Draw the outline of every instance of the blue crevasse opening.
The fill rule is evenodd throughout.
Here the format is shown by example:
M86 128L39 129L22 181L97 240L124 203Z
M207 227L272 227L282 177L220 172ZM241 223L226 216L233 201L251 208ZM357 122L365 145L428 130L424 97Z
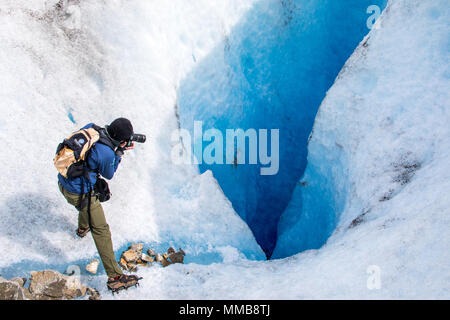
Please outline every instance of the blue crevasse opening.
M197 62L193 71L183 80L178 89L178 110L181 127L194 132L194 121L202 121L204 131L211 128L217 129L225 135L226 129L279 129L279 169L277 175L260 175L260 169L268 165L248 164L249 148L236 151L246 155L244 163L223 164L199 164L200 172L211 170L236 211L247 223L268 258L272 255L277 242L279 230L295 225L302 214L298 191L293 193L304 172L307 162L307 143L318 108L345 62L369 30L368 23L375 18L368 8L375 5L383 10L388 0L291 0L266 0L257 2L241 21L207 57ZM319 213L296 230L300 239L292 245L285 241L290 250L277 247L277 258L310 248L321 247L335 227L336 217L334 210L332 189L314 198ZM296 214L290 214L279 227L279 219L292 200L290 210L296 209ZM200 141L204 149L210 142ZM225 163L225 149L223 155Z

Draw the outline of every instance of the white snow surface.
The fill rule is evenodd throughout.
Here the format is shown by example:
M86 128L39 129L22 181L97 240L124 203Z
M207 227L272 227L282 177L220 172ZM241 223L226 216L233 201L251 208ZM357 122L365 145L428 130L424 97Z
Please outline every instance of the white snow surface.
M132 119L135 131L148 134L148 142L126 155L110 185L114 198L104 205L116 249L135 241L183 248L188 255L216 254L219 258L206 265L201 258L185 264L139 269L138 274L143 277L140 288L112 297L104 285L107 276L83 277L82 281L99 289L104 299L391 299L450 299L449 243L450 185L449 33L450 9L446 0L391 0L376 25L348 61L320 107L309 145L308 165L303 181L319 170L335 192L339 218L337 229L325 245L284 259L263 261L263 254L246 225L234 211L210 172L200 175L195 167L173 165L170 160L171 134L177 128L176 109L176 89L185 74L220 41L257 1L184 1L180 0L164 1L72 1L67 14L55 16L53 5L58 1L0 1L0 111L0 142L3 147L0 204L0 269L16 265L25 270L30 261L61 266L81 259L85 263L97 253L90 236L80 240L75 237L76 213L59 194L52 159L57 145L64 136L90 122L103 125L120 116ZM372 265L379 271L379 290L370 287ZM364 212L359 225L349 228L350 223Z

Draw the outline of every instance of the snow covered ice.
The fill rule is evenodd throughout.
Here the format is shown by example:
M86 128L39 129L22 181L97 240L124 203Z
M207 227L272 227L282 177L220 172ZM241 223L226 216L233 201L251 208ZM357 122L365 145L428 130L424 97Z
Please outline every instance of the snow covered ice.
M445 0L347 1L348 9L334 1L229 0L225 1L63 1L63 10L55 10L56 1L0 1L0 142L3 147L0 204L0 274L6 278L28 275L31 270L55 269L61 272L74 263L84 268L97 254L92 238L76 239L77 215L59 193L52 159L59 140L91 121L103 126L121 115L132 120L135 131L147 134L147 142L125 156L114 178L109 183L114 197L103 205L117 255L131 242L142 242L158 250L181 247L186 253L185 264L140 269L141 287L113 297L106 290L104 269L94 278L82 272L82 282L98 289L104 299L345 299L450 298L450 240L450 178L450 66L450 8ZM171 162L172 134L180 126L190 130L193 120L205 120L207 125L221 129L230 127L285 128L291 132L280 153L280 174L268 182L255 175L255 168L246 166L233 176L232 167L175 165ZM370 31L367 26L370 4L385 8ZM331 28L336 37L314 39ZM272 245L272 260L266 260L266 249ZM330 64L317 64L319 55ZM314 11L316 24L309 23Z

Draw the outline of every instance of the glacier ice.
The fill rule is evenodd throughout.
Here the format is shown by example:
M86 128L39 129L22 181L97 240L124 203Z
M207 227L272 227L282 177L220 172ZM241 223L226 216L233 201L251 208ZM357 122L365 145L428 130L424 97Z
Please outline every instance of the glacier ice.
M438 140L445 137L446 105L444 94L448 80L445 75L448 66L445 62L445 45L448 34L448 24L442 23L445 18L445 10L435 17L436 8L447 7L442 2L436 1L427 5L414 2L407 5L394 2L389 6L372 33L366 37L341 71L336 82L321 105L308 149L308 166L287 209L283 214L278 227L279 239L273 257L284 257L309 248L319 248L338 225L350 224L349 219L370 219L375 215L374 211L384 202L397 196L412 180L419 179L416 174L425 169L435 154L445 146ZM426 52L414 48L423 46L426 32L435 35ZM405 20L413 14L422 18ZM399 18L389 18L394 10ZM433 127L432 131L423 128L429 125ZM425 77L427 84L421 83Z
M2 169L0 203L0 272L4 277L24 276L33 269L52 268L62 272L72 263L83 267L97 254L92 239L75 240L76 214L57 193L56 176L51 159L62 136L91 121L106 124L119 115L133 119L136 129L148 134L149 142L127 155L111 184L114 199L104 205L117 251L135 240L162 248L183 246L187 254L186 264L137 271L144 278L139 289L113 297L105 289L106 276L100 268L98 276L81 275L83 282L100 290L104 299L335 299L449 298L449 172L449 62L449 8L446 0L391 0L377 23L345 64L320 106L308 147L308 160L305 174L296 183L293 195L280 219L277 246L272 257L293 256L267 261L246 223L237 214L210 170L201 173L194 166L175 166L170 162L171 134L177 129L181 88L199 65L212 59L210 54L226 46L226 38L240 42L233 31L245 25L247 17L262 18L254 10L273 22L280 10L271 11L268 1L250 0L209 1L81 1L74 10L80 10L80 27L66 15L47 15L56 1L5 0L0 3L0 108L0 142L9 155L0 157ZM323 246L296 254L299 247L315 247L314 238L299 233L318 213L335 218L328 230L336 228ZM378 286L371 286L372 272L380 272ZM209 82L194 88L208 96ZM262 76L250 68L245 70L249 76ZM24 159L24 154L33 154L33 162Z
M182 127L194 131L193 125L194 121L203 121L205 129L215 128L223 132L228 129L280 129L280 169L276 175L264 176L260 174L261 165L248 164L249 149L236 151L246 155L247 162L235 165L201 164L200 171L211 170L236 211L247 223L266 254L270 258L277 239L277 229L279 218L289 202L293 191L306 166L307 142L318 107L335 78L347 59L369 30L367 26L367 8L371 5L378 5L382 10L386 4L385 0L319 1L258 1L229 33L223 35L223 40L183 78L178 89L178 108ZM323 243L323 237L330 232L317 232L317 242ZM321 221L311 223L312 227Z

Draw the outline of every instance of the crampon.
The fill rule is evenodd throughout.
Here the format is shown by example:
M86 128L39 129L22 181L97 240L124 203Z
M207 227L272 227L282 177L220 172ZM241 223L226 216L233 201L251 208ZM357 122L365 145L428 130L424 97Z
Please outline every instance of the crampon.
M112 291L113 294L118 292L124 289L126 290L130 287L134 287L139 286L139 280L144 279L141 277L139 277L135 275L124 275L124 274L120 276L110 280L108 280L107 285L108 289Z

